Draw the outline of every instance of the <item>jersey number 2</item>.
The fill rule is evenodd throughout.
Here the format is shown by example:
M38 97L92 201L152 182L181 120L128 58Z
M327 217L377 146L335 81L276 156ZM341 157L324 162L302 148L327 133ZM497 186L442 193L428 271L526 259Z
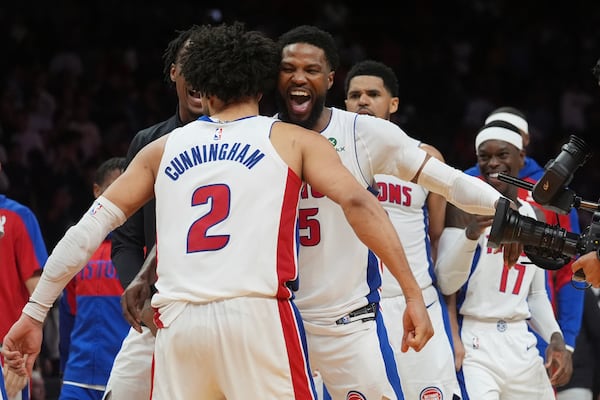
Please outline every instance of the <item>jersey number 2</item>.
M208 230L224 220L228 217L230 209L230 191L227 185L220 184L198 187L192 195L192 206L196 206L209 203L211 207L207 213L192 223L189 230L187 238L187 249L188 253L193 252L212 251L221 249L227 245L231 235L209 235Z

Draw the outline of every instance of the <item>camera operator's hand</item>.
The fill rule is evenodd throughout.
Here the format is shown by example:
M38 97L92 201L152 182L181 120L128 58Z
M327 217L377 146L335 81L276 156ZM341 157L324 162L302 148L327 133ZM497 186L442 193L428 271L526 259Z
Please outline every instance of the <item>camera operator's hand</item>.
M581 269L585 274L586 281L596 288L600 287L600 261L598 258L598 253L595 251L586 254L580 257L572 264L573 273Z
M484 231L488 227L492 225L494 218L493 216L484 216L478 215L472 217L465 229L465 235L472 240L476 240ZM503 243L499 248L495 250L495 253L502 252L505 266L510 267L514 266L517 262L519 257L523 251L523 245L519 243Z

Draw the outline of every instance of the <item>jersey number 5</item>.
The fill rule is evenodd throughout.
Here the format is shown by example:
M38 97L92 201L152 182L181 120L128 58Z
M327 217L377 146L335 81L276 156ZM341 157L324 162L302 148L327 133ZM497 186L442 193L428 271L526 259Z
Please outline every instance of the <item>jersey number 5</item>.
M193 193L191 205L196 206L210 203L210 210L204 215L192 223L189 230L187 238L187 253L195 252L219 250L227 245L231 235L209 235L208 230L224 220L228 217L230 208L230 191L228 186L221 184L198 187Z
M320 223L315 217L318 213L318 208L310 208L308 209L300 209L299 212L299 224L298 222L299 229L307 229L307 235L300 235L300 244L304 246L314 246L320 243Z

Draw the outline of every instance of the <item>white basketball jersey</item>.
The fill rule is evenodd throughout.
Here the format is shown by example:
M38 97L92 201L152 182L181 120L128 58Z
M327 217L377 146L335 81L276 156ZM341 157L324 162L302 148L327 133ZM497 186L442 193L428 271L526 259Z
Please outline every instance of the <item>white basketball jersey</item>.
M479 319L501 319L509 321L523 320L529 318L530 314L527 299L533 279L536 273L544 274L545 271L536 266L523 254L519 258L515 266L511 268L504 267L503 253L494 253L495 249L487 247L487 242L491 228L489 226L479 238L477 250L474 257L472 270L469 279L459 294L459 311L461 315ZM535 213L531 205L523 201L518 211L523 215L535 218Z
M269 117L256 116L225 123L213 122L204 117L172 132L167 140L155 184L157 225L158 293L153 297L152 306L159 308L160 319L164 327L180 313L186 302L203 303L242 296L289 298L293 295L285 283L297 278L297 249L295 240L297 232L297 207L301 180L280 157L269 140L271 125L277 121Z
M428 232L428 215L426 205L427 198L429 191L419 185L388 175L375 175L379 191L378 198L386 211L400 238L412 271L421 289L432 285L432 276L433 262L431 256L431 250ZM385 298L403 295L400 285L387 268L382 267L382 279L381 296Z
M358 238L347 221L340 206L308 187L303 186L299 206L300 248L299 256L300 272L299 289L296 295L296 303L302 314L304 320L318 324L328 324L350 311L379 300L378 290L381 284L378 260ZM384 170L396 170L401 163L397 161L401 150L416 154L405 148L416 148L418 143L389 121L332 108L331 120L326 128L321 132L333 145L345 166L365 188L374 187L374 173ZM402 172L413 177L421 163L410 162L408 154L404 159L406 165L401 166Z

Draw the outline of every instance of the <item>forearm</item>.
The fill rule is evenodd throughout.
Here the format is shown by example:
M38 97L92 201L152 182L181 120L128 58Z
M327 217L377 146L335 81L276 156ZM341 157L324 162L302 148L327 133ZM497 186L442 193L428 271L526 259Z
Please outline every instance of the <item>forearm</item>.
M474 255L478 241L469 239L466 235L465 229L453 228L445 228L439 240L437 261L435 265L435 272L440 290L444 295L450 295L459 290L468 279Z
M448 202L469 213L483 215L494 215L497 200L502 196L499 192L490 185L479 179L465 174L459 170L448 165L434 158L429 158L425 163L417 177L417 183L431 191L439 194L446 198Z
M532 329L540 335L545 342L550 343L552 335L557 332L562 336L562 332L554 315L553 309L548 297L545 285L546 285L545 270L537 270L533 280L531 289L528 295L527 300L531 315L529 322Z
M366 191L360 202L352 202L347 206L342 205L347 219L361 241L379 257L399 283L405 296L409 298L415 296L422 298L421 291L414 277L398 235L385 212L374 196Z
M36 287L31 296L30 302L24 307L23 312L38 321L43 322L48 312L66 285L85 265L93 253L111 231L125 221L125 214L111 202L101 196L94 203L90 210L86 212L79 222L68 230L56 246L46 263L44 270Z
M145 259L139 272L136 276L136 279L141 279L148 283L148 285L152 285L156 282L157 278L156 269L157 265L156 261L156 244L148 253Z

